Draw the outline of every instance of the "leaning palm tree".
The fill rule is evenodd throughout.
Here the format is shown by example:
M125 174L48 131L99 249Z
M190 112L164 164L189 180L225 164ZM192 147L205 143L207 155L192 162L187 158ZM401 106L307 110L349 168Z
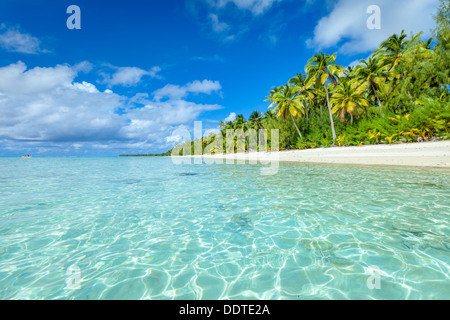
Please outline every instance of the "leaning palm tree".
M316 90L319 90L320 86L324 88L326 93L326 99L329 112L333 138L333 144L335 144L336 139L336 135L332 113L331 108L327 83L329 80L335 86L337 85L339 77L343 74L344 71L342 67L335 64L336 54L331 55L326 55L322 52L319 54L315 54L308 62L306 69L309 75L308 83L312 84L313 82Z
M291 116L293 123L301 139L304 139L295 121L295 117L297 116L301 117L304 113L304 108L302 104L298 100L296 97L295 92L288 84L280 90L269 95L265 101L270 101L272 102L269 108L275 108L273 110L277 117L282 117L284 122L289 115Z
M340 82L335 89L331 98L331 101L333 105L332 112L339 114L339 118L343 121L347 121L345 119L346 114L350 114L351 122L353 125L354 117L359 111L365 112L365 108L369 105L369 101L364 97L363 93L366 88L366 85L361 85L356 81L351 79L347 79Z

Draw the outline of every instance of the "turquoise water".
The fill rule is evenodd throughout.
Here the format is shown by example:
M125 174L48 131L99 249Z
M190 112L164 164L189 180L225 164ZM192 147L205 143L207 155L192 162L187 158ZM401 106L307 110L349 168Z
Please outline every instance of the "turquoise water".
M44 158L23 159L0 158L0 299L446 299L450 299L450 171L417 169L283 164L275 176L261 176L259 165L175 165L167 158ZM376 283L369 267L378 267L379 289L369 289L367 282Z

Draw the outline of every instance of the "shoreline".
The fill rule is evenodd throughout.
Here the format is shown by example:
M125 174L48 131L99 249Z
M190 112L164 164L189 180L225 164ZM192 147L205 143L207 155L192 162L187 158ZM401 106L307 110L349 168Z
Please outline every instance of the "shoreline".
M291 150L272 152L261 152L209 155L203 155L185 156L195 158L219 159L245 161L256 162L256 161L271 162L319 163L328 164L369 165L407 166L416 167L441 168L450 168L450 140L446 141L411 143L386 145L388 144L344 147L336 147L312 149L300 150Z

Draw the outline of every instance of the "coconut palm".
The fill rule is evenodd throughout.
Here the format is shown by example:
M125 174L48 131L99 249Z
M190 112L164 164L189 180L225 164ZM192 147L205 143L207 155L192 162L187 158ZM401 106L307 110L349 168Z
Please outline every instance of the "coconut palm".
M336 54L331 55L326 55L322 52L319 54L315 54L308 62L306 69L309 75L308 83L314 83L315 90L321 87L325 88L327 105L329 112L333 138L333 144L335 144L336 139L336 135L332 113L331 108L329 96L329 91L327 86L327 82L330 81L335 86L337 85L339 77L343 74L344 71L342 67L335 64Z
M309 106L313 104L315 96L313 88L308 83L308 76L298 73L295 77L291 78L289 82L292 86L292 88L296 93L298 98L298 102L302 104L305 111L306 117L306 122L308 127L309 110Z
M233 123L233 128L234 130L241 129L245 130L245 126L246 122L244 117L241 113L240 115L237 115L236 118Z
M233 121L230 121L226 122L224 126L224 130L230 130L234 129L234 123Z
M406 40L407 36L404 32L403 29L400 35L395 34L391 36L386 40L382 42L379 49L374 52L381 55L385 64L389 66L388 72L390 71L398 65L403 59L404 54L406 53L415 42L416 40L422 33L419 33L413 36L411 40Z
M299 102L297 98L294 90L289 85L285 85L281 90L274 92L271 91L272 94L267 97L266 101L270 101L272 102L269 108L274 108L273 112L275 113L277 117L282 117L284 122L289 115L291 116L293 123L301 139L304 139L295 121L295 117L298 116L300 117L305 113L303 105Z
M265 113L263 117L263 120L268 120L275 119L275 115L274 115L273 111L270 110L266 112Z
M338 84L335 89L331 98L331 101L333 105L332 112L337 113L342 121L346 121L345 118L346 114L350 114L351 122L349 123L353 124L354 116L360 111L365 112L365 108L369 105L369 101L364 97L363 93L366 88L366 85L361 85L355 80L349 79L345 79Z
M249 120L250 126L254 129L258 130L263 128L263 123L262 125L263 118L262 114L258 111L256 110L250 115Z
M417 59L421 61L428 60L433 57L434 53L434 52L431 48L431 43L432 45L433 38L429 38L426 42L421 40L419 41L415 41L415 43L410 46L408 51L404 54L404 59L407 61L414 63Z
M350 78L354 78L356 73L356 67L352 66L348 66L344 71L344 76Z
M367 83L369 87L371 96L374 96L379 106L381 106L381 101L377 93L380 84L383 78L386 78L387 67L381 62L379 58L375 56L376 57L370 57L367 61L363 59L361 62L362 64L357 66L355 69L355 73L358 78L362 80L362 83Z

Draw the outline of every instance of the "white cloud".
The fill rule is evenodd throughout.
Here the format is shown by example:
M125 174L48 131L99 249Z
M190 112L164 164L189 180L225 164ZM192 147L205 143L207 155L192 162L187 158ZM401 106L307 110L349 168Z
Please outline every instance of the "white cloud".
M349 63L347 67L351 67L353 68L359 65L361 65L361 60L356 60L352 61L351 63Z
M218 33L226 31L230 29L230 27L227 23L221 22L220 22L217 14L212 14L212 12L209 16L210 19L212 24L213 30Z
M236 119L237 115L235 112L231 112L229 116L226 118L224 120L225 124L227 122L234 121Z
M43 153L58 149L62 152L84 152L88 149L108 150L113 149L125 149L129 152L148 152L154 150L163 150L173 146L173 141L166 140L178 126L189 126L202 112L220 109L219 105L198 104L178 98L162 102L145 100L146 94L139 94L130 98L116 94L108 89L101 93L92 83L77 80L79 66L58 65L54 67L28 69L24 63L19 62L0 68L0 141L1 149L14 151L23 148L30 148ZM207 81L194 81L185 86L186 91L207 93L219 87L218 83ZM142 106L143 102L150 103ZM121 113L116 112L120 107Z
M376 0L366 1L344 0L338 0L330 14L319 21L314 30L314 37L307 41L308 46L316 48L319 50L332 47L339 46L342 53L360 53L369 51L377 48L379 44L391 35L395 33L399 33L404 29L407 33L424 31L425 36L430 36L430 31L435 25L433 17L438 8L439 0ZM378 5L381 9L381 30L369 30L366 25L367 19L371 16L367 12L368 5Z
M86 82L78 83L72 83L77 74L71 67L58 65L52 68L36 68L28 70L22 62L0 68L0 90L5 98L0 101L0 112L4 115L0 121L0 138L14 140L59 141L80 141L94 139L103 139L110 136L114 137L115 129L124 121L114 114L114 109L120 106L120 96L113 94L99 93L95 86Z
M178 135L172 135L174 136L167 137L166 140L168 143L175 143L177 144L181 142L182 140L182 136Z
M179 99L185 97L190 93L198 93L209 94L220 91L222 88L219 81L213 81L204 79L206 80L201 81L197 80L187 84L181 87L177 85L169 84L164 87L153 92L156 101L160 101L162 98L167 97L170 99Z
M94 67L91 63L87 61L83 61L72 67L72 70L76 72L77 73L83 72L84 73L89 73Z
M147 71L140 68L134 67L112 67L118 70L111 75L107 73L103 73L104 78L104 82L110 86L120 85L125 86L134 86L138 84L144 76L148 76L152 78L158 78L157 72L161 71L161 67L156 66L151 69Z
M8 51L22 53L30 54L45 53L49 51L40 48L40 41L38 38L34 37L29 34L20 32L17 28L7 28L4 24L0 26L0 47Z
M187 91L185 87L181 87L177 85L167 84L167 85L160 89L156 90L153 94L156 100L158 101L165 97L168 97L172 99L179 99L187 95Z
M81 83L73 83L73 86L78 89L84 91L91 93L98 93L99 91L95 86L95 85L88 83L84 81ZM111 91L107 93L112 93L112 91Z
M249 31L253 18L264 14L277 3L278 3L284 0L198 0L207 5L206 11L206 15L203 15L205 11L200 9L203 6L190 5L189 8L197 17L205 17L207 20L207 25L211 27L214 32L213 35L215 39L226 43L235 41L241 38L243 34ZM274 41L273 37L270 41Z
M219 81L215 81L207 80L206 79L202 81L196 80L193 82L186 85L186 88L187 92L195 93L199 93L210 94L213 92L216 92L222 89L221 85L220 85Z
M220 134L221 132L219 128L211 128L213 129L209 129L205 130L204 134L203 135L204 137L208 137L211 134Z
M151 67L153 68L149 70L148 75L154 78L158 78L160 77L156 74L161 71L161 68L158 66L153 66L155 67Z
M0 92L9 93L19 93L26 94L49 91L58 87L71 85L72 81L77 74L75 70L68 66L62 65L58 65L52 68L43 68L39 67L26 71L27 67L23 62L20 61L15 64L0 68Z
M283 0L218 0L214 1L208 1L213 5L218 8L224 8L227 4L232 3L238 8L242 10L247 10L251 11L255 15L259 15L264 13L271 8L273 4L277 2L281 2Z
M179 126L192 125L196 118L203 112L217 110L222 107L218 105L208 105L198 104L182 100L173 100L165 102L156 102L143 108L129 110L126 116L130 119L131 123L121 129L121 134L128 139L153 140L158 137L168 137L170 132Z

